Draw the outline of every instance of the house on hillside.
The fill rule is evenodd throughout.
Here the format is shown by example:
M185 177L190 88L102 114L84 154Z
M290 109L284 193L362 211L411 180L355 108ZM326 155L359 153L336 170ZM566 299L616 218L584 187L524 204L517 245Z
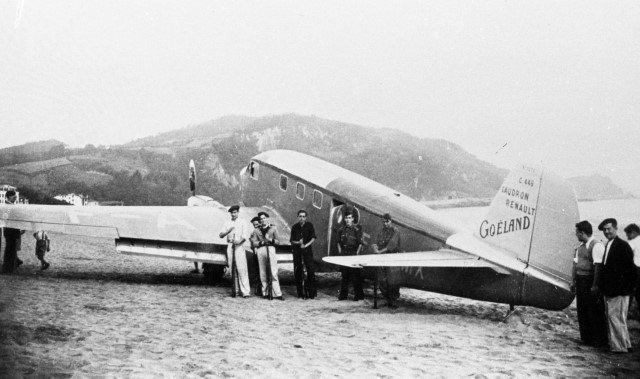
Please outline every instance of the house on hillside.
M17 202L21 204L27 204L29 203L28 199L20 197L20 195L16 187L6 184L2 185L0 185L0 203L3 204L6 202L6 192L10 191L11 190L15 191L17 196Z
M85 206L88 201L88 196L80 194L70 193L71 194L62 195L58 195L54 197L55 199L66 202L69 204L76 206Z

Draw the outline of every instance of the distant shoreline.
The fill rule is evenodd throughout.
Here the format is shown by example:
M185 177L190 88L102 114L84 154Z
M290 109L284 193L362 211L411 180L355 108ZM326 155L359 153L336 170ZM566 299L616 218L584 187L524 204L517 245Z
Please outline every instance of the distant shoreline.
M463 208L470 207L485 207L491 205L492 198L460 198L458 199L447 199L435 200L421 201L421 203L432 209ZM578 199L578 202L592 202L614 200L621 200L638 199L638 197L628 194L626 195L607 198L588 198Z

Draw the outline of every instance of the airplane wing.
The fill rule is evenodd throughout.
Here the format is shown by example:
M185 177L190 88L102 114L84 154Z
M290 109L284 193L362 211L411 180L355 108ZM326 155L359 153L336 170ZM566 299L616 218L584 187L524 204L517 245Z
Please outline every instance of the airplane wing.
M218 236L229 216L225 207L219 206L196 207L178 206L82 207L50 205L10 205L0 204L0 227L8 227L25 230L45 230L56 233L111 238L115 239L118 252L132 254L163 257L219 264L226 264L226 241ZM282 245L289 245L290 228L284 219L276 214L271 220L279 230ZM247 221L247 227L251 227L248 221L260 211L274 212L270 209L259 207L242 207L239 217Z
M481 268L489 268L500 274L509 275L509 271L492 263L471 255L453 250L447 249L442 249L434 251L387 254L380 254L349 256L332 256L322 258L325 262L354 268L377 267L432 267Z

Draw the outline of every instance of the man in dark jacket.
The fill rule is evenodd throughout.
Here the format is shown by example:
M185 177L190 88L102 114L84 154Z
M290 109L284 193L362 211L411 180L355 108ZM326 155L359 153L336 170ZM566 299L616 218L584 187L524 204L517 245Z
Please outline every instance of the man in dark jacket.
M290 241L292 248L294 270L294 274L298 298L307 298L314 299L317 295L315 275L315 266L313 260L313 256L312 245L316 238L315 230L313 224L307 220L307 213L304 209L297 212L298 222L292 226L291 230ZM303 278L305 272L304 268L306 268L306 278Z
M392 225L392 216L386 212L383 216L383 226L376 238L376 242L372 247L373 254L390 254L397 253L401 247L400 233L398 229ZM385 306L391 308L398 308L394 303L399 297L399 286L400 272L398 268L394 267L381 267L377 269L378 277L382 294L386 301Z
M340 228L337 232L338 238L338 243L337 247L339 255L359 255L362 247L362 233L359 227L354 224L353 210L346 210L344 214L345 225ZM363 300L364 296L362 285L361 269L346 267L341 268L342 273L341 286L339 296L339 300L346 300L348 295L348 286L350 281L353 280L354 296L354 301Z
M633 292L637 275L633 261L633 251L627 242L617 237L617 220L612 218L607 218L600 223L599 228L608 240L605 248L604 263L600 288L605 298L605 306L608 320L609 332L609 346L611 351L617 353L628 353L631 349L631 344L627 326L627 318L629 299Z
M22 231L18 229L10 228L5 227L3 232L5 240L5 249L2 270L3 273L11 273L24 262L17 257L18 246L18 242L21 237ZM6 192L6 204L14 204L17 200L17 195L15 191L11 190Z

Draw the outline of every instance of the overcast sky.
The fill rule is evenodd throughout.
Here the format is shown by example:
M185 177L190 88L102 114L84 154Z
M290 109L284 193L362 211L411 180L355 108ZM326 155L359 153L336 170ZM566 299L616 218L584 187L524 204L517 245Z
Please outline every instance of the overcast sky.
M117 144L231 114L255 116L293 112L368 126L396 128L420 137L443 138L457 143L477 157L508 169L518 161L540 163L566 177L600 172L611 177L625 189L640 194L640 1L418 1L414 2L276 1L89 1L55 1L9 0L0 2L0 148L53 137L72 146Z

